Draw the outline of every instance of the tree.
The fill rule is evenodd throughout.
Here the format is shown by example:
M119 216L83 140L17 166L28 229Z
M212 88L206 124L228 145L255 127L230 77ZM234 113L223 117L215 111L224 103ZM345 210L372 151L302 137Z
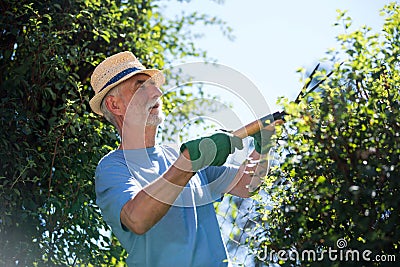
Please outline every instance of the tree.
M277 130L277 139L281 145L276 149L283 161L266 177L264 188L270 195L271 202L261 203L258 209L258 217L263 219L256 229L258 234L248 241L264 262L276 261L283 266L301 265L308 266L360 266L360 264L389 266L394 264L392 254L399 260L400 242L400 147L399 143L400 121L400 41L400 7L398 3L393 3L384 7L383 14L386 18L382 31L376 34L372 33L371 29L365 26L358 30L337 36L342 51L328 51L329 61L333 63L334 74L320 88L319 92L311 94L298 105L283 99L281 103L289 115L286 124ZM339 12L338 21L348 31L351 26L351 18L346 16L346 12ZM372 262L376 255L384 257L388 262ZM336 250L336 255L320 254L328 249ZM339 57L347 57L341 67L337 62ZM361 253L368 250L372 252L364 259ZM356 261L356 249L359 254L360 261Z
M94 94L89 85L89 78L95 66L107 56L125 50L131 50L147 67L166 68L172 59L186 56L205 57L205 52L197 50L194 44L196 35L189 29L196 24L217 25L226 29L222 21L203 14L184 14L174 19L167 19L162 16L158 1L125 0L121 1L64 0L50 1L19 1L5 0L0 3L0 69L0 121L1 125L0 178L0 266L61 266L91 265L96 266L121 264L125 253L114 238L105 233L108 228L101 218L95 199L93 179L95 167L102 156L117 145L118 137L114 128L91 112L88 101ZM179 103L184 103L192 94L175 92L165 96L164 101L167 112ZM189 109L179 116L187 116Z

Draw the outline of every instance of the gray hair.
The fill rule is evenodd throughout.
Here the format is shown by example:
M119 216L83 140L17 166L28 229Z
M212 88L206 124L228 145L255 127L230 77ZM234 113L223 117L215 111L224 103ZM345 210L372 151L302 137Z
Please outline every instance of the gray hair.
M108 92L104 97L101 103L100 109L103 114L104 118L108 121L113 125L118 128L118 126L113 113L107 108L105 99L109 96L118 96L120 87L117 85Z

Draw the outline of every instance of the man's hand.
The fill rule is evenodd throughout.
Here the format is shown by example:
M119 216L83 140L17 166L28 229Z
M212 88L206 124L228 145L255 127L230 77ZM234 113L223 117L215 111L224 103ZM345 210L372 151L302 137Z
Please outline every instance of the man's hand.
M254 138L254 142L255 150L260 154L267 154L271 148L271 138L274 133L274 131L266 130L267 129L263 129L258 132L252 135L250 135Z
M250 136L254 138L254 142L255 150L260 154L264 154L268 153L272 146L271 138L275 132L275 125L280 125L284 123L284 121L280 119L279 119L268 125L256 133Z
M183 152L186 148L189 153L193 171L197 171L207 166L220 166L224 164L228 156L236 150L234 148L243 149L243 144L241 139L229 133L221 132L209 136L189 141L181 145L180 151Z

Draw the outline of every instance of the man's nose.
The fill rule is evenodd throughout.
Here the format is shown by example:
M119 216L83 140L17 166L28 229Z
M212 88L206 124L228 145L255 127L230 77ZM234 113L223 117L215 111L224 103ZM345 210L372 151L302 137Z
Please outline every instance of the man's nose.
M147 91L150 95L151 98L158 98L162 96L162 92L156 83L150 83L148 86Z

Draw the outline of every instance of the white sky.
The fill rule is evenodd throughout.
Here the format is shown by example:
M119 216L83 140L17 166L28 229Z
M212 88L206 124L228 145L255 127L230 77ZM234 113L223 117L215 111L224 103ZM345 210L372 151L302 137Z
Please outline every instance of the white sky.
M307 0L300 1L290 0L251 0L247 1L239 0L227 0L222 4L203 0L173 5L169 2L167 12L177 12L180 8L188 12L195 10L219 17L227 22L229 26L233 28L234 41L230 41L221 34L217 29L207 28L204 37L198 40L197 46L207 51L209 56L219 63L233 68L249 78L261 91L273 112L280 108L275 104L278 97L283 96L293 100L301 87L300 76L296 71L300 66L311 70L325 55L326 51L330 48L338 47L335 37L344 31L343 27L334 27L337 15L336 9L348 10L348 15L354 20L350 31L357 29L362 25L368 25L375 31L380 30L384 20L379 14L384 5L392 1L386 0Z

